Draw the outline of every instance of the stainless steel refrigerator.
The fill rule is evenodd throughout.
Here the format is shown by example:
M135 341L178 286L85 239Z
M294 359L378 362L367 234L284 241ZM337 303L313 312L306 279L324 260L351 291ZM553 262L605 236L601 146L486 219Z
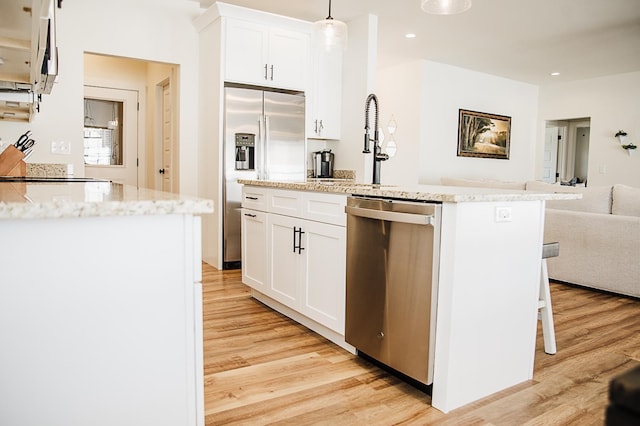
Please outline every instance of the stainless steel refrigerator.
M305 100L304 93L278 90L271 91L265 89L225 84L224 103L224 182L223 195L224 199L223 214L223 268L228 269L240 267L241 257L241 185L237 183L237 179L265 179L285 181L304 181L306 176Z

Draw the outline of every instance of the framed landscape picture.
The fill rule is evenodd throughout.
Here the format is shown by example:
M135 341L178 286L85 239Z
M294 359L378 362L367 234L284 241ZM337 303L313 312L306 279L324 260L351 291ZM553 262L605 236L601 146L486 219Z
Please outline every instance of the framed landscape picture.
M502 159L509 159L511 117L479 112L459 109L459 122L457 155L463 157L472 157Z

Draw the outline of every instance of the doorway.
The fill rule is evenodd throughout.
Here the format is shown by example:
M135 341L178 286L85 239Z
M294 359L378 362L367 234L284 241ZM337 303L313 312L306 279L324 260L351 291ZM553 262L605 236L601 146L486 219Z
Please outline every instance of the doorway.
M575 185L586 185L588 178L589 148L590 138L590 118L578 118L574 119L546 121L545 130L545 142L542 177L545 182Z
M129 158L134 158L137 170L137 186L159 190L170 186L170 192L178 192L179 184L179 111L177 99L179 98L179 65L131 58L118 57L84 52L84 87L108 88L138 93L138 100L132 104L135 108L130 108L137 112L137 153ZM111 165L86 165L85 176L92 176L101 173L111 173L125 166ZM163 132L165 127L171 136L166 141L170 146L169 168L163 167ZM112 180L136 185L132 179L127 180L115 176ZM163 102L163 92L165 85L169 93L169 103ZM170 107L170 111L166 112L162 109L165 105ZM169 119L166 127L163 121L163 116ZM116 99L106 94L103 99ZM165 174L159 173L165 168Z
M138 91L91 86L84 86L84 152L85 176L109 180L115 182L134 186L138 186Z

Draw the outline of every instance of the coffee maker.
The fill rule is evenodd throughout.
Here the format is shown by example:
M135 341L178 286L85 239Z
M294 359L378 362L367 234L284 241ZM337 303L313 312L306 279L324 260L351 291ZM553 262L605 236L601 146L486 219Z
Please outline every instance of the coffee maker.
M324 150L315 152L312 153L313 165L313 178L332 178L334 169L334 155L329 148Z
M255 134L243 133L235 133L235 170L255 170Z

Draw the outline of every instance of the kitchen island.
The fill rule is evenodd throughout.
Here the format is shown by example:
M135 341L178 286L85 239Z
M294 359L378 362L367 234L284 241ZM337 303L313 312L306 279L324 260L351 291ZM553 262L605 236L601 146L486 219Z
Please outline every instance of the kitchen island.
M212 201L103 182L64 182L46 183L2 182L0 188L0 338L0 424L95 425L204 425L202 346L200 215L214 212Z
M441 204L441 228L437 274L432 395L432 405L442 411L447 412L509 387L532 379L536 341L538 303L543 239L545 201L580 198L576 195L510 190L421 185L413 187L377 186L362 183L331 181L285 182L243 180L243 242L246 234L259 236L256 240L268 257L260 263L260 251L253 251L243 258L243 281L253 288L254 297L281 311L347 349L352 349L344 341L344 316L338 317L344 306L344 277L338 286L334 282L344 276L344 264L338 259L345 256L345 232L334 227L342 227L346 197L353 194L405 201L431 202ZM290 243L291 237L282 237L280 229L288 224L294 231L293 244L304 249L303 268L316 270L297 276L302 283L296 291L292 284L282 285L280 261L282 255L270 253L279 247L273 241L282 240ZM314 244L326 250L316 250L312 240L301 243L310 233L332 243ZM322 265L329 275L324 281L314 278L322 269L315 264ZM334 226L327 230L315 230L315 221L329 227L331 220ZM333 325L321 316L314 316L321 310L325 317L343 322ZM335 305L329 309L326 294L330 290ZM334 260L323 263L323 256Z

